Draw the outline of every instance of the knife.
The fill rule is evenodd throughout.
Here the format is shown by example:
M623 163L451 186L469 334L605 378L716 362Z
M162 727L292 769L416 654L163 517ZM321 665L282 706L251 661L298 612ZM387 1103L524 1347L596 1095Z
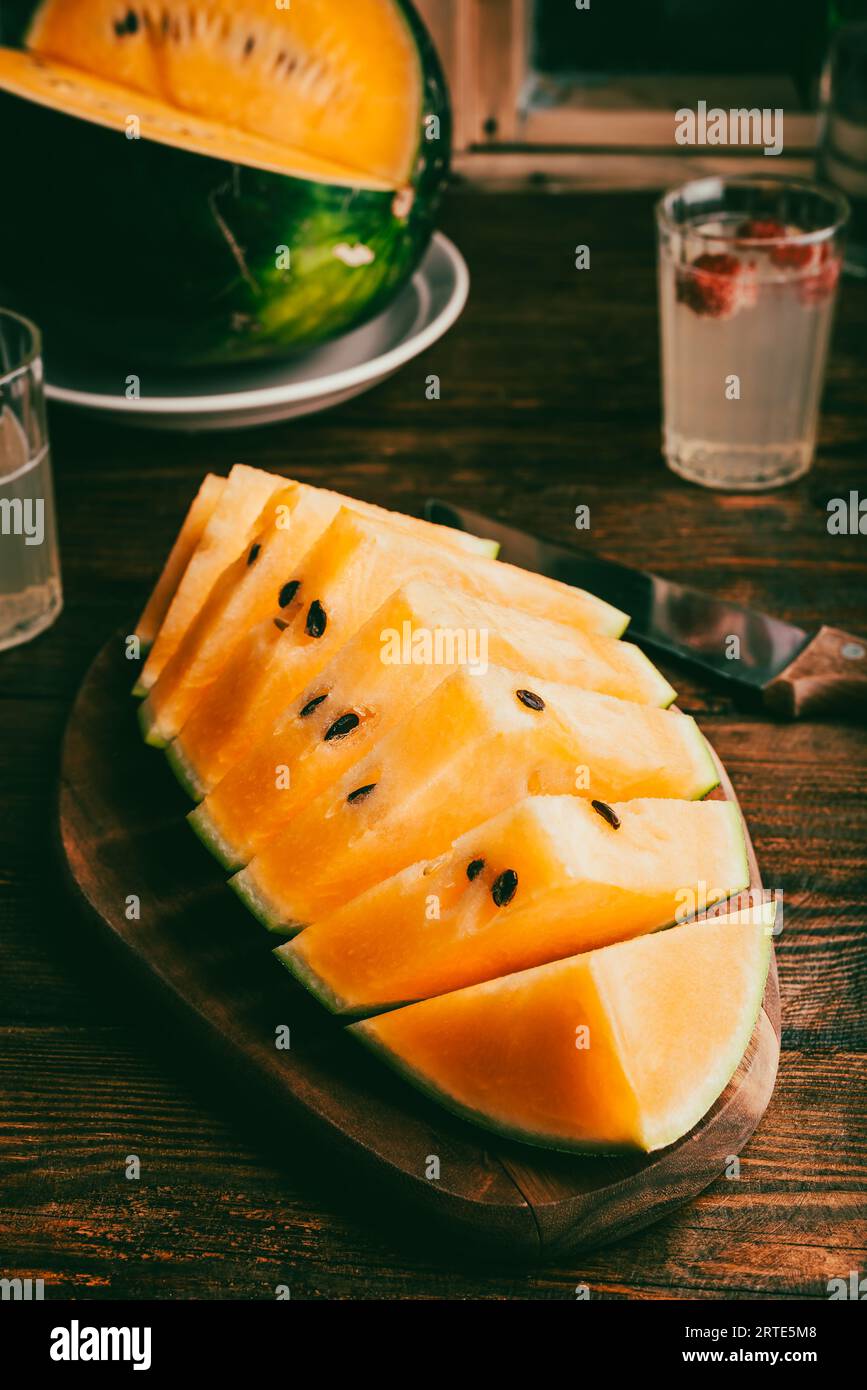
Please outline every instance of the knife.
M592 593L632 615L626 637L702 669L777 713L792 718L822 714L867 715L867 641L826 625L813 634L762 612L716 598L704 592L615 562L589 552L552 543L470 510L429 498L424 508L425 519L498 541L501 560Z

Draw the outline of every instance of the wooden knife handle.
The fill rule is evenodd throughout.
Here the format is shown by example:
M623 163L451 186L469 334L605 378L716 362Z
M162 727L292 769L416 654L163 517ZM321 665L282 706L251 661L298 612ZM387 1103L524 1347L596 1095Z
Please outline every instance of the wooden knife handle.
M824 625L792 663L763 689L765 704L775 712L790 718L799 718L821 714L850 716L863 720L867 719L867 641Z

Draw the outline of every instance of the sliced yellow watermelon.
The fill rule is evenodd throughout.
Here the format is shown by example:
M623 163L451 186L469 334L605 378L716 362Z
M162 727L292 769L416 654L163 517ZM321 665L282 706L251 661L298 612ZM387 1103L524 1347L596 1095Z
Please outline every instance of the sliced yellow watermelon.
M688 1133L721 1095L747 1048L761 1005L770 960L771 932L760 911L758 922L737 915L682 926L482 983L355 1024L349 1030L410 1080L450 1109L486 1128L529 1143L565 1150L659 1150Z
M191 505L167 559L162 572L134 629L139 639L142 653L147 654L163 621L192 555L198 545L206 525L228 481L219 475L207 473Z
M219 575L245 548L260 516L270 497L292 485L282 477L240 464L232 468L218 501L205 526L198 544L189 561L136 684L135 694L146 693L155 682L205 601Z
M147 717L149 741L163 745L177 735L206 691L211 687L249 630L267 618L281 618L299 589L296 574L307 551L317 541L342 507L454 552L496 556L497 543L324 490L293 482L287 490L273 495L258 521L263 523L244 552L221 573L202 608L148 696Z
M686 901L713 903L739 893L750 881L741 817L734 803L718 801L637 800L615 804L603 814L576 796L529 797L466 833L440 859L422 861L375 885L277 950L278 958L332 1010L345 1013L368 1013L451 991L673 924Z
M575 794L609 803L639 797L700 798L716 784L717 776L708 746L693 720L677 711L655 709L490 666L482 677L460 670L449 676L326 792L314 800L230 882L252 909L270 928L292 930L318 920L367 887L418 860L443 853L458 836L528 794Z
M655 706L668 705L676 693L638 648L620 640L589 634L480 600L415 579L391 595L277 721L272 732L234 766L189 817L191 825L227 868L241 867L309 801L369 751L382 736L460 665L482 674L489 663Z
M442 582L472 596L503 603L520 611L565 622L581 630L619 635L628 620L625 615L589 594L495 560L434 545L393 526L343 508L302 561L295 576L300 586L278 620L267 619L244 638L217 680L198 703L171 748L170 759L182 782L195 794L205 795L275 722L287 707L323 669L331 657L398 586L414 576ZM149 741L161 744L148 705L142 709L142 724Z

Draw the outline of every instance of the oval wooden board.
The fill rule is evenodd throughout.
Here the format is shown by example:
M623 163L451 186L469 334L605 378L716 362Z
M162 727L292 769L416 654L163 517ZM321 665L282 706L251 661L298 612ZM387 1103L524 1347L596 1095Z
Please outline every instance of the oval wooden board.
M580 1158L503 1141L452 1117L375 1061L270 956L273 943L226 888L221 871L182 821L189 805L162 759L140 741L130 690L135 672L119 635L104 647L89 670L72 710L63 742L59 809L62 846L75 885L97 921L160 988L163 1000L179 1006L221 1051L228 1073L263 1083L276 1132L314 1132L345 1154L355 1172L375 1173L385 1203L408 1199L464 1240L474 1238L530 1260L563 1250L597 1245L631 1233L691 1198L713 1180L750 1137L766 1107L774 1086L779 1050L779 996L773 960L764 1002L750 1046L728 1088L698 1126L679 1142L650 1156ZM291 1028L291 1050L276 1050L275 1029L282 1024ZM126 898L133 892L141 899L140 921L126 919ZM440 1179L424 1176L430 1154L440 1157ZM762 886L751 846L752 888ZM722 768L723 789L713 794L736 798Z

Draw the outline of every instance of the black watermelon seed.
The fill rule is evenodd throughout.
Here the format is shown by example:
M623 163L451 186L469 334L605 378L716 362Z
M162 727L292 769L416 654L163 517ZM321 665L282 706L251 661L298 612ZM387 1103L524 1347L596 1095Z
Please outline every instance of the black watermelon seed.
M545 700L530 690L520 689L515 692L519 701L529 708L536 711L541 711L545 709Z
M284 620L280 618L273 619L275 627L281 632L287 629L290 624Z
M354 730L360 723L360 717L355 712L349 712L342 715L332 723L324 735L324 742L344 737Z
M374 790L377 784L373 783L357 788L347 796L347 802L351 804L364 799Z
M594 810L607 821L610 826L615 829L619 828L621 823L619 818L610 805L600 800L593 800L590 802Z
M122 19L114 22L114 31L117 37L123 37L126 33L134 34L138 31L139 25L139 20L137 15L131 8Z
M305 630L308 635L315 638L321 637L326 630L327 622L327 616L319 600L313 600L308 611Z
M284 584L279 593L278 598L278 606L281 608L287 607L294 598L300 586L300 581L294 580Z
M306 718L327 698L327 694L322 694L311 699L300 711L299 717Z
M494 903L498 908L507 905L514 897L518 884L518 875L513 869L507 869L498 876L492 887L492 895Z
M252 546L248 554L247 561L247 565L249 566L253 564L257 558L261 550L261 545L257 542L252 545Z
M467 867L466 873L469 880L473 881L485 867L485 860L482 858L478 858L471 861Z

